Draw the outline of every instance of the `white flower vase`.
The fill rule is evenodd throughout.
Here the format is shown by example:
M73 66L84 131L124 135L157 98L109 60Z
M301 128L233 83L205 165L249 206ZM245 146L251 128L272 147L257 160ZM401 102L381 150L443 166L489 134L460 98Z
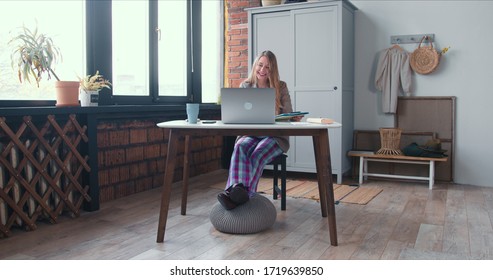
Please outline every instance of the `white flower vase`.
M79 94L79 98L81 106L98 106L98 103L99 91L87 91L83 89L80 89Z

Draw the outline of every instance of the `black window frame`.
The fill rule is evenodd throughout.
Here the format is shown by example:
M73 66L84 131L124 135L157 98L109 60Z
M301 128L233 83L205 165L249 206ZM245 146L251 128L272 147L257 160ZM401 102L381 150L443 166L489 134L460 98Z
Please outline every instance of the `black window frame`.
M149 0L149 18L150 22L149 27L150 48L149 52L150 56L149 60L150 74L150 91L148 96L123 96L108 94L100 94L99 105L137 105L168 104L184 104L188 102L202 103L201 84L201 55L202 51L201 46L201 1L197 1L187 0L187 37L190 43L187 46L187 67L188 71L187 80L187 96L178 97L174 96L159 96L158 87L158 36L156 29L158 26L158 9L159 1ZM112 53L111 30L112 26L111 17L111 5L112 1L87 1L86 8L87 19L86 23L87 37L87 72L91 73L99 70L103 73L107 73L108 78L112 76Z
M174 96L159 96L158 89L158 71L157 58L158 54L156 29L158 16L158 0L149 0L149 16L150 22L149 26L150 50L150 75L149 79L150 91L148 96L113 96L111 89L102 89L99 99L99 105L153 105L176 104L180 105L189 102L202 103L201 71L201 56L202 52L201 39L201 15L202 1L190 0L182 0L187 2L187 35L190 41L187 47L187 67L188 71L187 84L187 96L178 97ZM97 69L107 77L112 77L112 16L112 0L104 1L85 0L86 8L86 73L94 73ZM0 107L25 107L54 106L56 100L0 100Z

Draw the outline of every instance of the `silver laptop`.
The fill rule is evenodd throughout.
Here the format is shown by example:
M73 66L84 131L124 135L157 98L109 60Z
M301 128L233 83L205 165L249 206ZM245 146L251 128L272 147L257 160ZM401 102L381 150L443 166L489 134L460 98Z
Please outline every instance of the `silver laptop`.
M275 88L221 88L221 114L222 122L228 124L270 124L275 123Z

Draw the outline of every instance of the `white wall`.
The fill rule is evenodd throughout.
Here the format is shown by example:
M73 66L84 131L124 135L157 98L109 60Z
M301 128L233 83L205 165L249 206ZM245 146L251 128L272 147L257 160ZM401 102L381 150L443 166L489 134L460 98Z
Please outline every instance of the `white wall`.
M417 1L352 1L352 2L359 9L356 13L355 22L356 41L355 60L355 129L367 129L376 130L380 127L393 126L393 115L383 114L381 108L381 93L376 91L374 85L374 76L376 55L381 50L391 46L390 39L391 35L435 34L435 47L439 49L450 46L450 50L443 56L436 72L429 75L413 74L412 96L456 96L456 134L454 180L457 183L493 187L493 163L489 161L493 156L493 115L492 105L493 101L493 23L493 1L445 1L441 0ZM418 44L401 44L403 48L411 52L416 48Z

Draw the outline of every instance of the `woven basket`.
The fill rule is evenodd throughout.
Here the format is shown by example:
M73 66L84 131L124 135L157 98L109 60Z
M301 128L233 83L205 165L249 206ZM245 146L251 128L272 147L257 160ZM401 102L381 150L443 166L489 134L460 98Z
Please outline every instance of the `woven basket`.
M417 49L413 51L413 52L410 56L410 63L411 67L416 73L421 74L427 74L431 73L436 70L440 60L440 55L434 47L432 42L428 38L428 36L424 36L421 40L419 45ZM421 46L424 39L429 40L430 44L429 46Z
M401 150L399 149L402 130L403 129L397 128L380 128L381 148L376 152L377 154L394 155L401 155L403 154Z

